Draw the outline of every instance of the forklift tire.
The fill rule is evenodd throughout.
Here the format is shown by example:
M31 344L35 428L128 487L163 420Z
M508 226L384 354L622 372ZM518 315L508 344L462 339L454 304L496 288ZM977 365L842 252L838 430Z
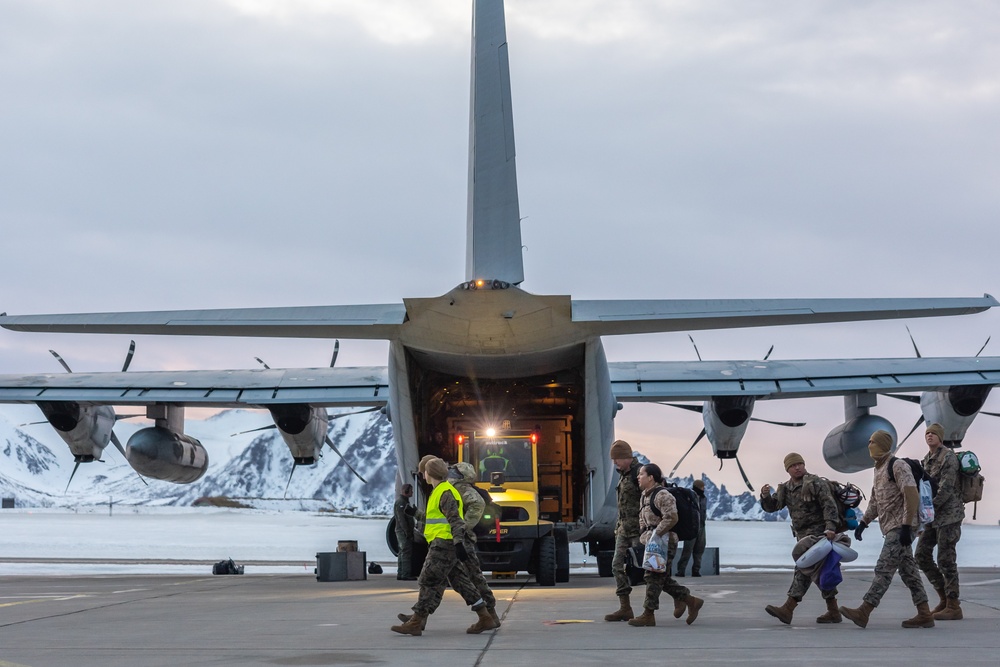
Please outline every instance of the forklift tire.
M556 549L554 535L548 534L538 540L538 548L536 572L535 576L537 581L540 586L554 586L556 583Z
M557 526L553 532L555 541L556 557L556 583L565 583L569 582L570 576L570 566L569 545L568 530L563 526Z

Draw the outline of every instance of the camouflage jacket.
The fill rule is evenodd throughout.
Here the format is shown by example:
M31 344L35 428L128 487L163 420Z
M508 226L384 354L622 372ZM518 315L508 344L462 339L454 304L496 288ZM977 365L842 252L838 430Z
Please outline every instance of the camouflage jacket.
M827 530L836 531L839 521L838 507L828 484L820 477L807 473L800 482L790 481L779 484L774 495L769 496L761 495L760 499L761 507L767 512L776 512L787 506L792 529L797 541L809 536L821 535Z
M631 467L623 473L619 472L620 477L617 487L617 496L618 518L615 531L616 536L627 537L636 537L640 536L639 516L641 492L637 482L637 474L640 467L638 460L633 457Z
M909 494L917 503L919 498L914 478L908 463L900 459L896 460L893 467L895 483L889 479L888 472L888 456L875 463L874 480L869 502L862 520L867 524L878 518L883 535L906 524L908 516L910 526L917 529L917 506L908 507L905 488L910 490Z
M473 485L463 481L454 483L454 485L462 497L465 523L465 536L467 540L476 541L475 529L479 523L485 510L485 502L482 496Z
M931 525L936 528L962 522L965 517L965 510L961 495L960 480L960 467L957 456L954 451L944 446L939 446L935 454L928 453L922 460L923 467L937 485L937 490L933 501L935 512L935 518Z
M640 538L641 544L646 544L654 531L661 537L668 534L671 542L676 543L677 539L676 535L669 530L678 522L678 513L676 501L672 493L661 486L657 486L649 490L642 492L640 503L639 522L642 533ZM655 495L655 505L662 516L658 517L650 505L650 500Z

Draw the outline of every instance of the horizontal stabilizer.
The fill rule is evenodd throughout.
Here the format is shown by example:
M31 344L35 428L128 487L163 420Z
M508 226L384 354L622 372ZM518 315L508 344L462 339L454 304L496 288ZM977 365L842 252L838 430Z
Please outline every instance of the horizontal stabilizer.
M13 331L72 333L178 335L250 337L335 338L390 340L395 338L405 317L405 307L401 304L394 304L194 310L5 316L0 316L0 326Z
M818 299L675 300L597 300L572 302L572 322L585 325L593 335L615 335L806 324L963 315L980 312L999 305L996 299L987 294L980 298Z

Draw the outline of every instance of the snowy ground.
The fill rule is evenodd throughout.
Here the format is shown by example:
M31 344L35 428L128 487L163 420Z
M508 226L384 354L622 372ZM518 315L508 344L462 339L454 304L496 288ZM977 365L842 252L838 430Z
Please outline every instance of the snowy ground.
M0 510L0 575L35 574L72 574L197 573L207 571L204 564L187 564L183 561L216 561L231 557L237 561L264 561L247 567L247 573L301 573L312 576L317 552L336 551L338 540L356 540L369 559L391 566L395 563L385 541L386 520L335 516L327 513L230 510L203 508L115 508L110 517L107 510L75 513L64 510ZM722 568L785 568L791 565L790 552L793 542L787 523L753 522L708 522L708 546L719 547ZM1000 567L1000 527L965 526L959 548L959 565L963 567ZM853 567L872 568L882 544L877 526L870 528L863 542L854 545L860 555ZM585 555L581 544L570 547L573 570L597 568L592 557ZM154 562L113 562L118 560Z

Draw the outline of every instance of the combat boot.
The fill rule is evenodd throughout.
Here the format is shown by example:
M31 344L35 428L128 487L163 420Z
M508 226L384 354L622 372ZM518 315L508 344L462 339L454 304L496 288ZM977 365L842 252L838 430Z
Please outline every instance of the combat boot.
M826 599L827 613L817 617L816 622L820 624L837 623L842 623L842 615L838 607L836 598Z
M697 618L700 610L704 604L704 600L689 594L684 600L687 608L688 615L686 619L686 624L691 625Z
M948 599L943 589L935 589L935 590L939 596L940 600L937 606L931 610L932 616L946 609L948 601Z
M654 611L650 609L644 609L643 613L639 617L633 618L628 621L628 625L635 627L655 627L655 622Z
M501 622L500 618L497 613L495 607L489 607L488 611L494 623L496 628L501 628Z
M799 602L792 597L788 597L783 605L779 607L767 605L764 610L770 615L776 618L784 624L790 624L792 620L794 610Z
M619 610L604 617L605 621L613 622L620 621L627 621L635 617L630 605L629 596L624 594L623 596L619 596L620 604Z
M494 623L493 619L485 605L475 609L478 616L477 622L471 626L465 631L469 634L479 634L485 631L494 629L498 626Z
M673 616L677 619L681 618L684 613L687 609L687 605L684 598L678 598L674 600L674 605Z
M415 636L421 636L426 623L427 615L417 613L413 613L406 622L401 625L393 626L390 629L394 632Z
M936 613L932 611L932 615L935 620L963 620L963 613L960 604L960 600L957 598L948 598L945 609Z
M935 622L927 602L924 602L916 606L917 614L913 617L902 622L901 625L904 628L930 628L935 626Z
M409 615L401 613L396 615L398 619L405 624L410 620L413 615L411 614ZM426 616L422 619L421 630L425 629L426 621Z
M840 613L861 628L865 628L868 624L870 613L876 608L867 602L863 602L859 608L848 608L843 606L839 607Z

